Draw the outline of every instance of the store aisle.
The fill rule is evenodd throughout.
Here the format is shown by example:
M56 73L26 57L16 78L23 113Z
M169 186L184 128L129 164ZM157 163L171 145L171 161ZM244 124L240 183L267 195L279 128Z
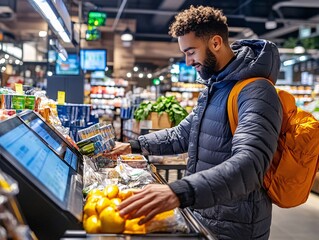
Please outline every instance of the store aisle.
M273 219L271 229L270 240L319 240L319 195L311 193L306 203L300 206L295 208L287 209L280 208L274 205L273 210Z

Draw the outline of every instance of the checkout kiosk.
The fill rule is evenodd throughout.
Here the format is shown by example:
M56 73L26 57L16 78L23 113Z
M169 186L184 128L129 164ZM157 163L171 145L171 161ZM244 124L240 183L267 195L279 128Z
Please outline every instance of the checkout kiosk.
M19 186L19 191L17 198L27 223L39 239L57 239L62 236L67 229L82 229L82 223L81 225L83 204L82 199L82 176L71 167L72 161L70 165L63 159L44 141L18 117L14 117L0 123L0 168L16 180Z
M215 239L211 233L196 220L192 213L188 208L180 211L190 227L191 233L164 233L140 235L106 234L90 235L86 234L82 227L83 195L82 196L83 157L63 136L50 126L36 113L30 110L19 115L4 121L0 123L0 168L18 182L19 188L19 192L17 198L26 222L39 239L79 239L88 238L119 239L156 239L207 239L211 240ZM155 170L151 172L154 174L154 178L160 183L165 183L165 180Z

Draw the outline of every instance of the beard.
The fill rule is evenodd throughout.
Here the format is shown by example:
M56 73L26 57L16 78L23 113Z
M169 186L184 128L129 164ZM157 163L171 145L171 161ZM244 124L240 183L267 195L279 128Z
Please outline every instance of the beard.
M206 48L206 60L205 58L203 65L202 63L201 70L197 72L199 73L199 74L202 79L207 80L216 72L215 70L217 62L217 60L215 56L209 49L210 48Z

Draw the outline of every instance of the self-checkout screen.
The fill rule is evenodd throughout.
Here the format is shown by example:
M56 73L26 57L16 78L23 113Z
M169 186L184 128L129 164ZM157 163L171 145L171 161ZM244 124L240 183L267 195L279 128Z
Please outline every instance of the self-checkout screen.
M5 121L12 127L4 127L10 131L2 129L0 131L0 147L15 159L27 171L32 175L57 198L63 203L66 195L70 168L47 146L25 125L21 121L20 123L15 118ZM16 126L12 126L13 123Z
M30 128L34 131L62 158L75 170L77 171L78 157L56 133L38 116L33 112L29 112L29 113L22 115L21 118Z
M30 122L29 126L41 137L59 154L61 154L62 148L62 141L59 141L59 139L56 139L51 136L48 131L45 127L44 122L40 119L38 118L31 121Z

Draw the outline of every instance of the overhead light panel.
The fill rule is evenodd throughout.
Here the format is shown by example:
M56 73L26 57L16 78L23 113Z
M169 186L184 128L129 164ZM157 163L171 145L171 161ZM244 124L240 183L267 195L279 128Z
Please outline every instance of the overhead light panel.
M52 7L53 3L52 4L50 0L29 0L33 6L35 6L53 29L56 34L59 35L62 40L67 43L71 42L71 40L67 30L68 28L67 29L68 22L65 26L65 24L62 19L57 12L56 14L55 11L58 12L56 9L52 9L55 7ZM62 2L56 5L59 6L64 2ZM65 15L66 14L62 15L65 16Z
M68 57L67 51L65 49L59 42L58 39L50 39L49 43L52 47L58 54L63 61L66 61Z

